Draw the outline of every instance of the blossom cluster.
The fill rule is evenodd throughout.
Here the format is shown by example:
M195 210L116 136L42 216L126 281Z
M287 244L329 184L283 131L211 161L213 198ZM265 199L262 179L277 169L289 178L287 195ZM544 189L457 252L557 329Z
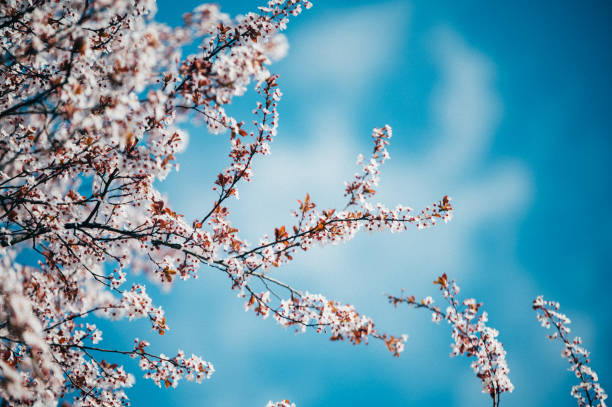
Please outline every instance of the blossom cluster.
M0 351L0 377L2 378L0 386L0 398L10 403L16 400L27 400L31 402L38 400L45 402L53 401L53 392L60 392L62 388L62 378L60 369L54 361L54 357L48 344L44 338L43 326L32 303L29 299L28 292L31 288L30 283L36 280L22 281L21 276L31 276L30 269L23 266L14 267L13 253L0 258L0 336L3 345Z
M444 311L438 306L434 304L433 297L426 297L419 301L413 296L388 296L389 301L396 306L402 302L416 308L423 308L432 312L432 321L438 323L443 320L447 321L452 328L451 335L454 341L451 345L451 351L450 356L464 355L473 359L471 366L476 376L482 381L482 392L490 394L494 406L499 405L499 399L502 392L513 392L514 386L508 377L509 369L505 360L506 352L497 338L499 334L497 330L487 326L488 316L486 312L480 310L482 304L471 298L461 301L457 299L460 289L454 280L449 280L445 272L433 282L439 286L443 296L448 305Z
M318 332L330 331L332 341L347 340L355 345L368 341L369 336L383 340L389 349L395 356L399 356L404 346L405 336L396 337L391 335L379 333L375 328L373 321L369 318L356 312L353 306L341 304L330 300L319 294L311 294L307 292L303 294L297 293L290 299L281 301L281 306L275 313L274 317L283 326L295 326L303 331L310 326L315 327Z
M570 366L569 370L573 372L580 382L572 387L571 394L576 399L579 406L586 406L593 407L598 406L605 407L606 403L607 395L599 383L598 374L589 367L590 359L590 354L582 345L582 339L579 337L574 337L571 341L569 337L570 329L568 325L572 322L565 314L559 312L560 304L554 301L548 301L544 300L543 296L539 296L533 301L532 308L536 311L538 320L544 328L548 329L552 326L554 330L552 334L547 335L550 340L559 340L563 345L561 356L569 361Z
M170 358L162 354L158 356L152 355L146 351L146 347L150 344L147 342L136 338L134 341L134 351L129 355L134 358L139 357L140 359L139 364L141 369L146 372L144 377L152 379L160 388L163 383L166 388L171 387L177 387L179 380L185 378L189 381L195 381L200 384L204 379L209 379L214 372L214 368L212 364L195 355L187 358L182 350L179 350L176 356Z
M266 407L294 407L296 406L295 403L292 403L288 400L283 400L277 402L269 401L266 405Z

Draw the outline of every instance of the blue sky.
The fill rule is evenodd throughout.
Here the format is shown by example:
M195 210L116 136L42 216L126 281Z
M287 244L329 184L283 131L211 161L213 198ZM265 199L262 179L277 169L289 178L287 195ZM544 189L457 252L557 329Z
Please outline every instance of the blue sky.
M137 385L128 392L135 406L263 406L269 400L290 399L299 406L408 405L487 406L490 402L471 372L468 360L448 357L450 338L448 326L431 324L429 314L406 308L395 309L386 303L383 293L397 293L401 287L417 296L438 295L431 281L444 271L458 280L464 296L478 298L489 313L490 325L500 330L516 392L502 397L502 406L575 406L569 393L573 380L558 345L548 342L529 305L539 293L561 302L562 310L572 318L573 333L583 337L604 388L612 392L612 297L608 293L611 280L610 145L612 79L611 9L607 2L413 2L325 1L293 20L286 33L291 46L287 57L273 66L284 94L280 107L280 128L269 158L256 163L254 181L240 189L241 200L232 204L233 220L251 242L290 220L290 211L307 191L323 207L342 204L343 181L354 173L357 153L370 151L370 128L390 124L394 129L389 162L383 167L378 200L392 206L399 202L418 208L449 194L456 208L454 221L430 230L394 234L363 235L343 246L328 247L298 256L295 263L275 273L295 286L351 304L375 320L380 329L410 335L403 355L396 360L378 343L356 347L313 334L294 335L271 320L262 321L244 310L224 275L203 268L197 281L178 282L169 294L151 290L157 302L165 306L171 331L157 339L145 321L113 323L105 329L105 341L128 346L135 335L152 341L157 351L171 353L180 347L213 362L218 372L202 385L183 383L175 390L160 390L137 374ZM188 218L198 216L215 198L210 188L217 172L226 162L227 140L189 124L190 145L179 158L181 170L159 185L173 206ZM194 1L160 1L158 19L173 25L198 3ZM233 15L255 8L252 1L220 1L223 10ZM244 99L231 109L239 117L249 118L252 102Z

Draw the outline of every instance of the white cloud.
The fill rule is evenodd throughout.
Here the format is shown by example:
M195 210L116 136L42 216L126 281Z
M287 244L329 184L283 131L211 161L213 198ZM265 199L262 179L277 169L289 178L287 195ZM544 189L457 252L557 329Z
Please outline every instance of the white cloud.
M294 32L292 36L290 60L295 77L295 82L311 89L319 89L323 86L333 86L341 97L360 93L374 75L379 75L390 68L395 50L400 49L410 16L409 8L403 3L396 2L381 5L360 7L343 11L340 15L332 14Z
M493 88L494 68L488 59L469 47L450 28L440 28L434 31L431 41L434 54L440 74L441 80L434 93L432 106L433 130L441 136L440 141L425 159L430 167L452 173L458 169L467 169L479 164L492 139L501 115L501 103Z

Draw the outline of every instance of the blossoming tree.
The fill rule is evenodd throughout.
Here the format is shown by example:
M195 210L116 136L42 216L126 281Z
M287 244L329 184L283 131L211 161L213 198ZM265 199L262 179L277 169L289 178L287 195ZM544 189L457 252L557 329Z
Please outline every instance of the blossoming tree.
M246 308L265 318L271 315L283 326L328 333L331 339L361 344L371 338L382 341L395 356L403 349L403 339L377 330L373 321L349 306L290 286L274 277L272 272L315 244L332 244L348 240L361 230L402 231L413 225L420 229L450 219L452 208L448 196L419 212L402 205L392 209L370 203L377 184L380 165L389 157L386 148L392 133L388 126L373 129L371 156L359 160L360 170L345 185L346 207L319 209L306 193L299 201L293 225L280 225L254 245L247 244L229 219L228 200L238 197L239 185L252 179L254 161L268 154L278 123L277 104L281 96L276 76L267 70L271 59L281 56L286 46L282 32L291 17L312 6L307 0L273 0L254 12L232 20L214 5L204 5L185 15L183 26L170 28L152 20L156 4L150 0L87 0L83 1L11 0L0 3L0 283L0 397L8 405L54 404L63 399L80 406L119 406L128 402L124 389L132 385L135 378L120 365L105 360L110 353L137 359L145 376L161 386L176 386L181 379L201 381L214 374L213 364L196 355L187 356L180 349L172 356L152 354L145 339L134 338L131 349L112 349L103 345L102 332L87 318L94 314L111 320L145 318L160 336L169 328L162 308L155 305L144 285L128 283L128 270L145 271L151 280L162 283L197 277L200 266L217 269L231 280L232 286L244 299ZM175 156L186 146L186 136L179 123L194 115L202 118L211 133L225 132L230 144L228 165L213 178L217 199L204 208L200 218L188 220L171 209L154 185L176 167ZM252 85L260 97L252 117L241 120L227 115L225 107ZM182 56L183 47L192 44L200 45L197 54ZM288 400L269 405L291 405Z
M211 362L179 350L171 356L151 353L147 340L133 337L133 346L125 349L108 348L91 317L146 319L160 336L170 329L162 308L156 305L143 284L130 283L129 271L144 271L151 281L168 285L179 279L197 278L200 267L209 267L225 274L246 308L264 319L270 315L282 326L328 334L331 340L358 344L374 340L382 342L395 357L402 351L405 338L377 330L373 321L352 307L286 284L274 276L274 270L292 261L295 254L317 245L329 245L349 240L362 230L399 232L412 227L425 228L450 219L453 209L447 196L418 212L400 204L393 209L372 202L381 165L387 160L391 127L374 128L370 156L358 158L359 171L345 183L346 206L339 208L318 208L307 193L299 199L292 225L280 225L251 246L241 237L239 227L230 222L228 202L238 197L240 184L251 180L255 161L269 154L278 124L277 104L281 97L277 77L268 70L269 63L285 54L286 42L281 33L291 18L312 6L308 0L272 0L255 12L232 19L215 5L203 5L186 14L180 27L170 27L154 22L155 0L9 0L0 3L0 311L0 397L3 406L57 405L61 400L76 406L120 406L130 403L124 391L135 379L121 364L108 362L109 355L136 359L145 376L160 386L176 387L181 379L203 381L215 372ZM461 354L473 359L472 368L497 407L502 393L512 391L505 351L476 299L458 300L459 287L444 274L435 281L449 305L443 312L430 298L388 296L391 302L429 310L435 322L446 320L452 327L452 357ZM187 144L181 123L194 116L201 118L210 132L225 134L229 142L228 165L210 178L217 199L203 207L201 217L187 220L170 207L155 185L177 166L174 158ZM606 397L579 338L569 340L568 318L558 312L558 304L538 297L533 305L543 326L557 329L550 337L564 343L563 353L580 382L572 391L580 406L604 406ZM233 118L224 108L251 87L260 95L251 117ZM182 56L188 45L199 45L197 54ZM268 403L268 407L295 406L288 400Z

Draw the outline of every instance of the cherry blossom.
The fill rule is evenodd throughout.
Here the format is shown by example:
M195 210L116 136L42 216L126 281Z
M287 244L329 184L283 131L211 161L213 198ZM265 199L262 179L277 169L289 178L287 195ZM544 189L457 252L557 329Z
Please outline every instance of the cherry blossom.
M439 286L444 298L449 304L444 311L434 304L433 297L426 297L418 302L414 296L388 296L389 301L396 306L402 302L416 308L423 308L432 312L432 321L436 323L445 320L451 325L452 329L451 335L454 341L451 345L451 351L450 356L464 355L473 359L471 366L475 374L482 381L482 392L490 395L494 406L499 406L501 393L514 391L514 386L508 377L509 369L505 359L506 353L501 342L496 338L500 335L497 330L485 325L488 321L488 313L479 311L482 305L472 298L461 301L457 299L460 289L454 280L449 280L445 272L433 282Z
M269 401L266 405L266 407L294 407L297 405L294 403L292 403L288 400L285 400L277 402Z
M538 320L544 328L549 329L553 326L555 331L547 337L551 340L558 340L563 343L562 357L568 360L570 364L570 369L580 381L580 383L572 387L571 394L576 399L579 406L587 406L592 407L597 406L606 407L607 394L598 382L598 374L587 365L590 363L590 354L582 345L582 340L579 336L569 340L570 329L568 326L572 321L564 314L559 312L560 304L554 301L548 301L544 300L543 296L538 296L533 302L532 308L536 311Z

